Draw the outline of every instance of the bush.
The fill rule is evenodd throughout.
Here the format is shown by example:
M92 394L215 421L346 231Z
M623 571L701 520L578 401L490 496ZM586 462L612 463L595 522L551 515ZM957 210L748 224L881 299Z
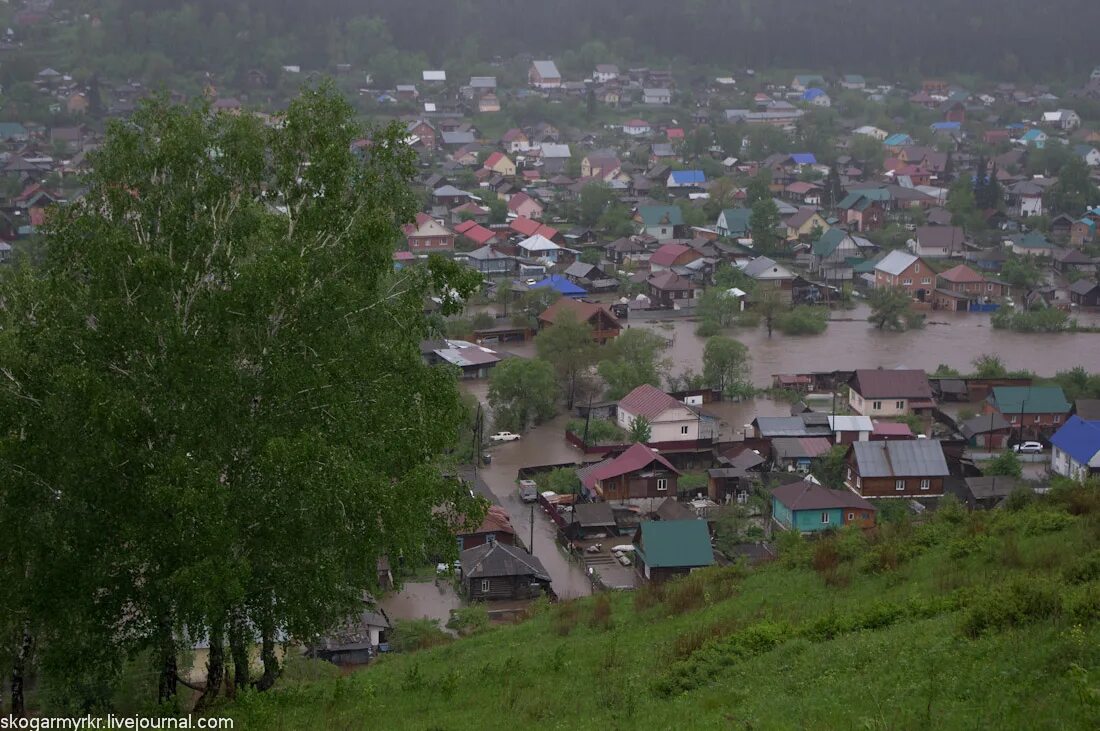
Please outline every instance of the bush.
M588 432L586 445L611 444L623 444L627 442L627 433L614 422L606 419L593 418L588 420L587 425ZM566 428L581 438L585 437L586 419L573 419L568 422Z
M647 582L634 592L633 599L634 609L637 611L643 611L659 605L664 601L665 595L665 585L659 583Z
M448 643L452 638L439 627L438 620L424 618L418 619L398 620L395 624L391 640L391 644L394 650L400 652L408 652L430 648Z
M589 626L595 629L606 631L612 627L612 606L609 598L607 594L600 594L595 597L592 606L592 610L589 619Z
M1079 558L1063 570L1063 577L1069 584L1080 584L1100 580L1100 549Z
M1100 619L1100 584L1095 582L1072 589L1064 597L1064 612L1073 622L1085 624L1095 622Z
M489 627L489 616L486 607L482 604L474 604L453 610L446 626L461 636L471 636Z
M693 628L676 636L670 649L669 654L672 661L685 660L705 645L727 636L733 632L736 626L731 622L716 622L705 626Z
M1046 307L1028 311L1018 311L1005 308L1000 309L992 315L991 324L996 329L1006 329L1018 332L1059 332L1065 330L1071 326L1068 314L1061 310L1051 307Z
M699 337L704 338L708 338L720 334L721 329L718 323L712 319L707 318L700 321L695 330L695 334Z
M817 572L824 575L835 570L840 562L840 555L835 538L831 537L827 537L817 542L813 548L811 560L811 566Z
M1018 579L1007 585L992 587L977 597L963 618L962 631L970 637L977 637L990 631L1022 626L1047 619L1057 614L1061 609L1061 598L1055 586L1049 582L1031 577Z
M780 314L775 321L775 328L786 335L820 334L826 330L828 322L828 310L821 307L796 306L789 310Z

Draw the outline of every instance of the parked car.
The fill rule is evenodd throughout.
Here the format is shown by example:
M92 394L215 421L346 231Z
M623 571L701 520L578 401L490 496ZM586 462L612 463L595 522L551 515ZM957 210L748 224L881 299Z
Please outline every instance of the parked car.
M538 497L538 488L536 482L532 480L520 480L519 485L519 489L521 500L525 503L532 503L537 501Z
M520 439L520 435L506 431L502 431L490 436L490 440L496 442L508 442Z
M1025 454L1031 454L1040 453L1043 451L1043 447L1041 443L1033 441L1027 441L1014 445L1013 450L1015 452Z

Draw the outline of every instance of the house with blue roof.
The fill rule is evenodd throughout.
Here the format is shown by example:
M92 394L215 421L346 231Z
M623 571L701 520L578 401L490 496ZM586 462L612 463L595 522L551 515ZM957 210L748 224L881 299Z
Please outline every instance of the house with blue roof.
M1086 420L1074 414L1051 438L1052 450L1052 470L1057 474L1076 480L1082 480L1100 473L1100 421Z
M909 135L904 133L896 133L887 137L884 141L884 147L897 147L912 146L914 142L913 138Z
M816 156L812 153L794 153L790 155L791 160L796 164L800 166L807 165L813 165L817 164Z
M549 288L555 290L565 297L576 298L584 296L587 292L586 290L572 282L563 275L559 274L553 274L540 281L530 286L531 289L536 289Z
M665 186L670 189L679 188L699 188L706 182L705 173L701 170L673 170L669 175Z
M931 129L935 132L939 133L957 131L961 130L961 124L958 122L947 121L943 122L936 122L931 125Z
M1048 135L1044 131L1037 129L1030 129L1019 138L1018 142L1023 145L1033 147L1036 149L1042 149L1045 145L1048 139Z
M831 107L831 99L825 91L819 88L812 87L803 91L802 100L815 106L824 107Z

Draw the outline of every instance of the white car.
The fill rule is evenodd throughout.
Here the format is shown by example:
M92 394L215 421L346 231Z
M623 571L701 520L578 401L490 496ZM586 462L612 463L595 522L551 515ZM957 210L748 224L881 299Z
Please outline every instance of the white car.
M490 440L494 442L508 442L520 439L520 435L510 432L502 431L490 436Z
M1026 441L1013 446L1013 451L1019 453L1031 454L1040 453L1043 451L1043 447L1041 443L1033 441Z

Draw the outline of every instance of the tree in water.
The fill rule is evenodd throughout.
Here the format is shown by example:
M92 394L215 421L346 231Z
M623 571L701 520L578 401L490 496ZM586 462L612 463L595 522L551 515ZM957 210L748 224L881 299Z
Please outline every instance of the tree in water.
M895 287L883 287L872 290L868 299L872 312L868 319L879 329L896 330L903 330L908 327L912 301L908 293L904 289Z

